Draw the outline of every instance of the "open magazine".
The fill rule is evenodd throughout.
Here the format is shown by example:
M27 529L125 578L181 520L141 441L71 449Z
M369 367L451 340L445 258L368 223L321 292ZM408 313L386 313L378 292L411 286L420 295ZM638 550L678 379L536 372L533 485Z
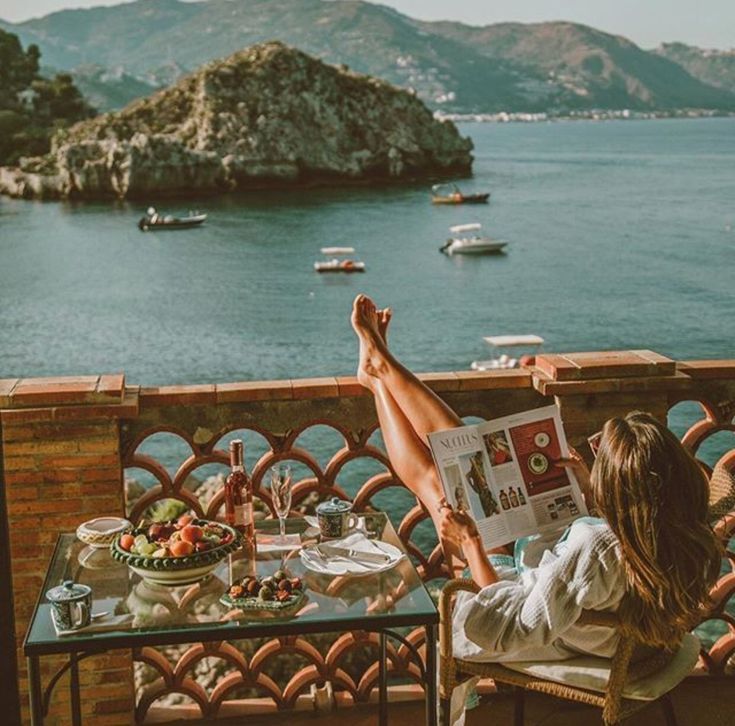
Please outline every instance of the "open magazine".
M588 512L579 485L571 471L554 463L559 458L568 456L569 452L558 407L553 405L484 422L429 434L429 442L442 482L446 498L453 508L462 509L474 518L486 549L505 544L520 537L557 528Z

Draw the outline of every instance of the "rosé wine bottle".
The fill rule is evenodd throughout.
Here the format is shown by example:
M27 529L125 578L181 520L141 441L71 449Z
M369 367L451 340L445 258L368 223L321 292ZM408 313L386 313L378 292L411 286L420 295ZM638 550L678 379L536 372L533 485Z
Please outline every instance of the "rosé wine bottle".
M225 519L228 524L238 530L243 538L243 547L248 550L255 550L255 535L253 511L253 498L252 483L244 468L244 449L242 440L237 439L231 441L229 446L231 470L225 481Z

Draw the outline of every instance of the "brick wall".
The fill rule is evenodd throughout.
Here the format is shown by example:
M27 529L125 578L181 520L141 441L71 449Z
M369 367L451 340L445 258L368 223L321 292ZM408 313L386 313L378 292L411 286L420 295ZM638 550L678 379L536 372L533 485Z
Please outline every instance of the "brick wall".
M7 504L20 690L23 722L28 722L27 671L21 645L58 534L75 530L79 523L104 513L123 515L122 474L119 447L119 418L134 411L125 395L123 378L102 376L82 379L56 379L0 382L0 401ZM132 678L132 656L129 651L111 653L83 660L80 666L83 716L87 722L97 724L129 724L134 706ZM49 711L49 723L66 723L69 719L68 674L57 685ZM42 682L46 683L64 659L45 657L41 660Z

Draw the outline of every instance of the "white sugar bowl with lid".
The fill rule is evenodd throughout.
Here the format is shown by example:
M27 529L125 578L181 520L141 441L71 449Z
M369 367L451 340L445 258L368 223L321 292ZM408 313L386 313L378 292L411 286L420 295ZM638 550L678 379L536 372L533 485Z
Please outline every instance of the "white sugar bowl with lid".
M79 525L76 532L77 538L86 544L94 548L108 548L118 534L132 528L131 522L124 518L109 516L105 516L89 520Z
M92 591L90 587L79 583L75 583L71 580L66 580L60 585L51 589L45 594L51 605L51 614L58 629L64 631L72 630L84 627L90 624L91 620L92 598Z

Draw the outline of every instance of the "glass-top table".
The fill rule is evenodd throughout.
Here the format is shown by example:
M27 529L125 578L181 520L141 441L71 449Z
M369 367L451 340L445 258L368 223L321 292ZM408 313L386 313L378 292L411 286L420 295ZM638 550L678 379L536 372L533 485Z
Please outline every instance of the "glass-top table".
M426 631L426 664L411 645L411 649L424 676L428 723L435 724L436 714L435 664L437 608L407 555L388 571L357 576L335 576L319 574L305 568L297 552L318 533L303 518L287 519L288 548L277 545L277 521L266 520L257 524L256 531L270 545L260 547L254 558L237 551L220 562L212 574L194 585L171 587L154 584L133 573L126 565L115 561L107 550L92 550L70 534L60 534L25 638L24 651L28 659L31 700L32 723L41 724L55 680L51 681L44 694L41 689L38 658L49 654L69 654L69 661L62 670L70 669L72 696L73 723L81 723L77 663L82 656L114 649L314 633L327 633L357 630L380 633L380 723L387 723L387 696L386 637L396 638L406 645L406 639L391 630L405 626L423 626ZM233 581L252 573L264 577L283 567L304 582L305 600L297 611L287 615L232 610L218 601ZM95 620L92 627L58 636L51 620L51 606L44 593L69 579L91 586L93 594L92 614L109 613ZM403 550L401 542L385 514L363 514L368 533Z

